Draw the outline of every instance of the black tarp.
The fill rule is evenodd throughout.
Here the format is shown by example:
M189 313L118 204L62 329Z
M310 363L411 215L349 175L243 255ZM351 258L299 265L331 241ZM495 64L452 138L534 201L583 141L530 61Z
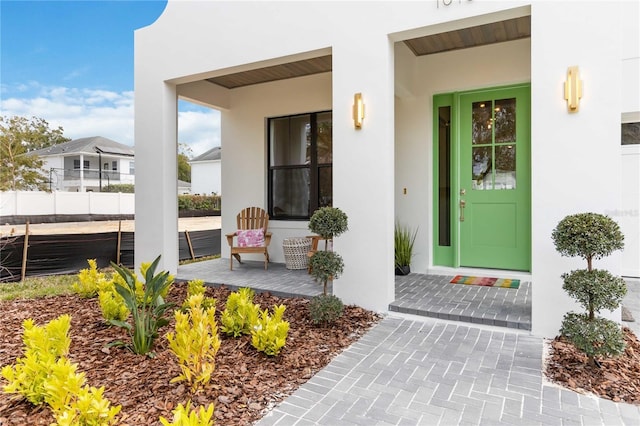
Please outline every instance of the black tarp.
M26 276L38 276L68 274L73 274L88 267L86 259L96 259L98 267L104 267L117 260L117 232L110 233L47 235L30 235L28 242ZM24 236L3 238L0 241L0 281L17 281L21 279L21 272L24 242ZM189 232L195 258L220 254L220 229ZM120 263L128 268L132 268L134 263L134 232L121 232ZM180 232L179 237L179 260L191 259L191 254L187 242L185 232Z

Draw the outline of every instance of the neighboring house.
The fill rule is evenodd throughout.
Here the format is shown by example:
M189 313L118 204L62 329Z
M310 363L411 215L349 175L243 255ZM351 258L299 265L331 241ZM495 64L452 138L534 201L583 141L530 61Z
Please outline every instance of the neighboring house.
M394 264L394 224L398 221L418 230L412 272L517 277L532 281L532 334L556 336L563 316L576 305L562 289L561 274L584 266L584 260L560 257L551 240L552 229L568 214L591 211L607 214L624 224L629 257L619 252L597 261L598 268L638 275L638 144L622 152L620 125L640 122L640 36L638 26L639 2L489 1L254 2L216 1L187 2L169 0L162 17L135 33L135 126L139 181L136 200L136 265L162 255L161 267L175 273L178 264L175 177L178 98L221 110L221 137L225 152L221 192L225 193L222 234L235 230L235 214L246 206L264 206L270 213L271 260L284 261L280 243L286 237L308 235L308 219L315 209L326 204L341 208L349 217L349 230L333 243L346 262L343 274L332 289L344 302L386 312L395 295ZM569 67L577 66L580 74L569 77ZM620 321L620 310L606 314ZM229 257L229 248L223 245L222 257Z
M192 189L192 183L180 180L177 181L177 186L178 194L180 195L184 195L191 194L192 192L191 187Z
M214 147L189 161L191 168L191 189L193 194L207 195L214 194L221 195L221 147Z
M105 187L111 184L134 184L135 179L134 162L134 148L100 136L89 137L77 139L31 152L30 155L38 155L44 162L43 168L48 174L51 190L78 192L94 191L99 192Z

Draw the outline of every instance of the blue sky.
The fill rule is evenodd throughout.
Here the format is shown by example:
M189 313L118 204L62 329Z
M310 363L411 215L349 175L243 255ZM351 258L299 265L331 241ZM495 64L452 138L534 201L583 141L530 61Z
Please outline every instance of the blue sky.
M148 0L40 1L0 0L0 109L3 116L35 116L47 120L51 127L63 126L65 136L73 139L91 136L103 136L128 145L133 145L134 30L152 24L162 13L168 1ZM220 122L219 114L215 111L184 102L179 103L179 141L190 146L195 156L220 144L219 132Z

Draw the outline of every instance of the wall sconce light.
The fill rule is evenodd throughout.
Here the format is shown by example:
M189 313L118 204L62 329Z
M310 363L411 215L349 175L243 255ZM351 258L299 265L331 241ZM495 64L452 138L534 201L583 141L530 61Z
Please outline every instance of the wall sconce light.
M579 103L582 96L582 82L579 78L579 71L578 66L573 66L568 68L566 81L564 84L564 97L567 102L567 107L569 112L577 112L579 109Z
M353 115L354 125L355 129L361 129L364 117L364 105L361 93L356 93L354 96Z

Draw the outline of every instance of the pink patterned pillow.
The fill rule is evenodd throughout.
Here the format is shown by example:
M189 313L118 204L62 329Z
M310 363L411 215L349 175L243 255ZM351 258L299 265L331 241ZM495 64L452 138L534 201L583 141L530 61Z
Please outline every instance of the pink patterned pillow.
M258 247L263 246L265 242L264 237L264 233L263 229L253 229L249 230L238 230L236 233L239 247Z

